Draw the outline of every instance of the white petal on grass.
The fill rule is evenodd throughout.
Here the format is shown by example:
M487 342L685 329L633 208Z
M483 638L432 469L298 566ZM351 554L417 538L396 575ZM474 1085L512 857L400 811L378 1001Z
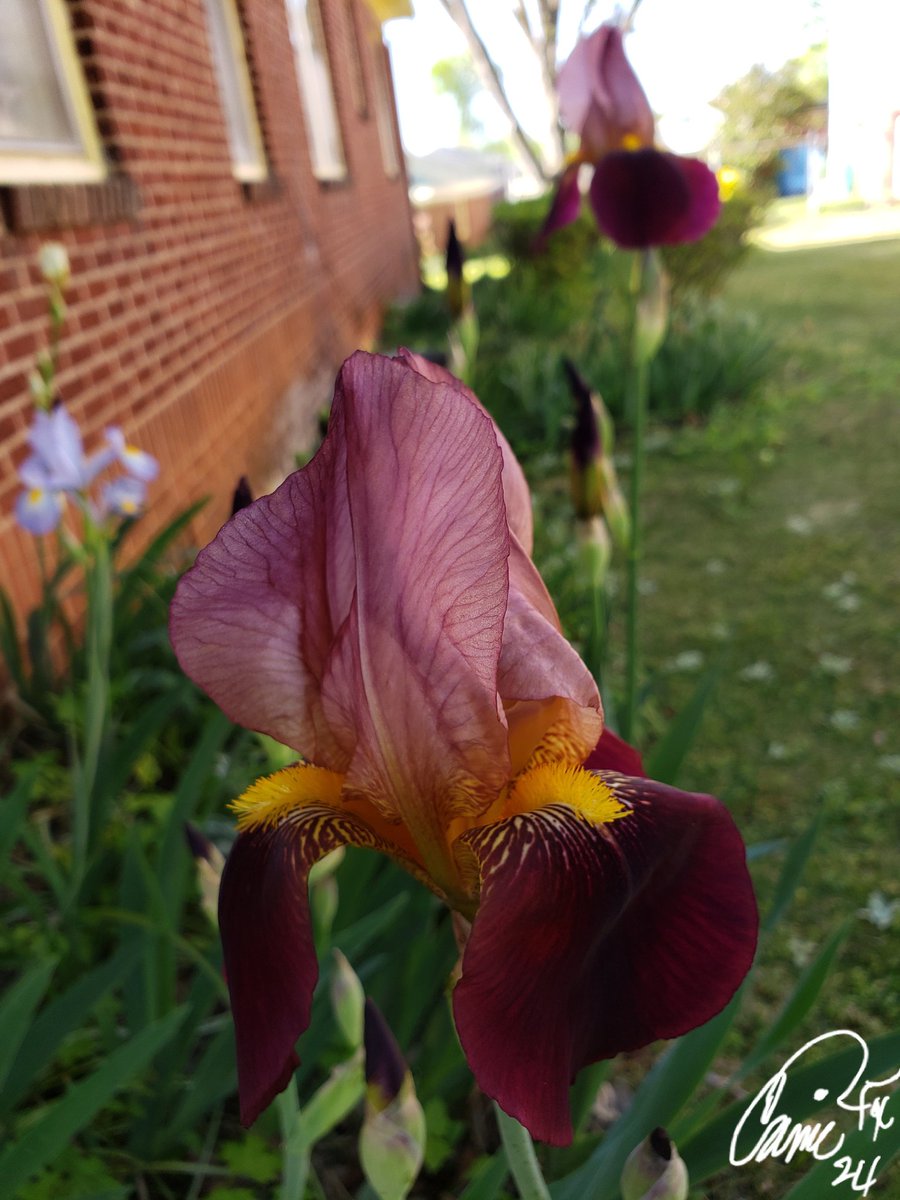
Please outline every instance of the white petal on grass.
M801 536L807 536L812 533L814 526L812 521L806 516L802 514L793 514L786 519L785 526L791 532Z
M900 909L900 900L888 900L881 891L874 891L868 897L866 906L858 911L858 914L882 931L888 929L893 923L896 915Z
M656 581L646 578L641 578L638 582L638 591L640 595L647 596L656 594L658 587Z
M894 774L900 775L900 754L887 754L879 757L876 764L882 769Z
M796 968L802 968L808 965L816 948L816 944L814 941L805 939L792 935L789 937L789 952Z
M858 729L862 725L862 720L858 712L847 709L838 709L830 716L830 723L833 728L840 732L852 732Z
M819 655L817 662L820 668L827 674L838 676L844 675L850 671L853 665L853 661L851 658L826 652Z
M681 652L669 661L667 665L670 670L677 671L697 671L704 665L705 659L703 653L697 650L686 650Z
M738 674L738 678L744 681L755 682L769 682L775 678L775 672L771 664L763 660L759 660L743 668Z
M770 758L777 761L785 761L789 756L789 749L784 743L778 742L773 742L768 745L767 753Z
M859 596L853 593L846 593L835 599L835 605L838 610L848 613L857 611L860 607L861 603Z
M705 570L707 574L714 576L719 576L725 573L726 569L726 565L724 561L718 558L710 558L705 564Z
M723 478L709 484L706 490L708 494L724 498L728 498L737 494L740 489L740 481L735 478Z

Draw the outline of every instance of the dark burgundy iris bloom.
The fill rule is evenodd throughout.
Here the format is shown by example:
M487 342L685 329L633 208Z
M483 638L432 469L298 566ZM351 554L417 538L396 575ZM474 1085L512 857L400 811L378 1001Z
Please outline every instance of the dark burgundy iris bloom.
M237 512L180 582L171 612L171 633L180 664L235 720L295 748L305 761L256 782L235 805L239 832L222 877L219 914L236 1034L242 1120L249 1124L287 1083L296 1064L295 1043L308 1026L317 972L307 890L309 868L338 845L353 844L387 853L471 924L452 1003L461 1043L479 1086L540 1139L561 1145L572 1138L567 1089L576 1073L590 1062L686 1032L724 1008L751 966L758 920L741 837L726 809L713 797L685 793L645 779L637 753L604 730L597 685L561 633L555 610L530 559L532 528L528 486L511 450L474 396L444 370L406 353L396 359L356 354L341 369L326 439L314 460L273 492Z
M580 208L579 171L582 166L594 167L588 198L601 230L622 248L639 249L698 240L714 225L721 207L716 177L702 161L661 151L653 146L654 120L647 98L625 55L620 29L606 24L578 44L559 74L558 87L562 123L581 138L580 151L562 173L540 240L577 218Z

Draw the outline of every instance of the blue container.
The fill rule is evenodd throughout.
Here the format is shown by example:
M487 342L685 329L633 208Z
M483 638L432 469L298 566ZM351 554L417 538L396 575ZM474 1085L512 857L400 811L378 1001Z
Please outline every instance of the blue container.
M781 170L777 173L776 180L779 197L807 195L808 188L809 148L803 145L783 149L780 153Z

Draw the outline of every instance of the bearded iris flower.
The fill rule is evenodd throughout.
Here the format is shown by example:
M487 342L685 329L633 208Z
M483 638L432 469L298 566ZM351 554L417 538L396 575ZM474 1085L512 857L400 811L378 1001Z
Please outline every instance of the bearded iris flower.
M476 398L446 372L406 352L396 359L357 353L340 370L327 437L311 464L232 517L180 582L171 611L171 636L183 669L236 721L295 748L304 761L258 781L235 803L239 831L221 880L220 924L235 1025L242 1120L248 1125L288 1081L296 1065L295 1043L308 1025L317 970L306 890L313 863L342 843L386 853L429 887L470 925L452 1005L462 1046L480 1087L540 1139L561 1144L571 1138L567 1087L582 1065L692 1029L724 1007L751 965L756 936L756 910L740 837L725 807L711 797L684 793L643 778L637 753L605 731L595 682L561 633L556 612L530 558L532 527L528 487L511 450Z
M599 228L621 247L635 249L694 241L711 229L721 208L716 177L700 160L661 151L654 146L654 116L644 91L625 55L620 29L607 24L579 42L559 73L557 87L562 125L580 137L580 147L563 172L541 238L576 220L580 210L579 172L583 165L593 166L589 197Z

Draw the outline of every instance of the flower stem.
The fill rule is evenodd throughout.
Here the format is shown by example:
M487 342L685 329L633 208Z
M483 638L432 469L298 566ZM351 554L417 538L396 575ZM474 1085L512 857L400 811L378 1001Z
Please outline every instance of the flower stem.
M511 1173L516 1184L521 1200L550 1200L550 1194L541 1172L530 1135L515 1119L509 1116L495 1103L494 1106L497 1117L502 1142Z
M628 397L632 428L632 462L630 484L631 537L627 559L626 632L626 686L621 725L621 735L627 740L633 740L635 736L639 666L638 616L640 563L642 548L642 529L640 508L643 478L645 433L647 413L649 358L641 349L638 306L644 283L647 265L646 253L635 255L630 285L632 310L628 376Z
M275 1099L282 1139L282 1179L281 1200L301 1200L305 1192L310 1170L310 1150L303 1133L302 1117L295 1079L292 1078L287 1088Z

